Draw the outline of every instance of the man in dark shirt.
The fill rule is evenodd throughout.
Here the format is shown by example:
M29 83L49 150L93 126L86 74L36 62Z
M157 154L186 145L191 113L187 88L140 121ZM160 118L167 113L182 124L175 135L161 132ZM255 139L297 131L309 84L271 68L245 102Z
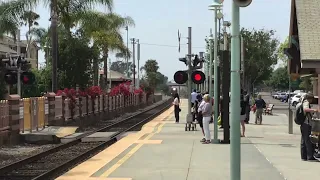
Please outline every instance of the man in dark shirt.
M259 94L255 102L256 108L256 115L255 124L258 124L258 122L261 126L262 122L262 118L263 108L267 107L266 106L266 104L264 100L262 99L260 94Z

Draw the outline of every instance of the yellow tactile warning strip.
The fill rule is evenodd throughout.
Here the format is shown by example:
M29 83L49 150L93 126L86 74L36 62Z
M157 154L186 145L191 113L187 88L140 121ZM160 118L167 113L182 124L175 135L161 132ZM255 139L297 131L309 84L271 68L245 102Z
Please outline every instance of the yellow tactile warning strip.
M123 164L125 162L135 153L146 143L141 143L136 146L131 150L122 158L115 164L110 168L102 174L101 173L100 177L107 177ZM157 133L159 133L164 125L165 124L161 124L158 128L158 130L154 133L149 134L143 141L149 140L151 137ZM134 143L138 143L136 142L140 140L138 140Z
M136 143L141 144L161 144L162 142L162 140L137 140Z
M132 180L132 178L107 178L103 177L105 178L101 177L82 177L75 179L75 177L63 177L58 179L63 180Z
M168 117L172 117L173 108L170 108L143 126L140 132L130 134L119 141L93 157L77 166L55 180L90 180L95 178L109 180L131 180L131 178L106 178L115 170L128 159L144 144L158 144L162 142L162 141L153 140L149 140L154 134L159 133L164 125L164 123L158 124L163 121ZM104 172L102 173L100 177L91 177L91 175L110 162L119 155L135 143L139 144L132 149L122 158L112 166ZM145 135L148 134L145 138L140 138ZM153 131L158 127L156 132Z

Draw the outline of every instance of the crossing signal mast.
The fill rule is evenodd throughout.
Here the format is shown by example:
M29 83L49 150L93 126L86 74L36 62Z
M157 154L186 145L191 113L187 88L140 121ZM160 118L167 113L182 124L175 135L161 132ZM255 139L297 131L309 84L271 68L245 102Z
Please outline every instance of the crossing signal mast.
M191 81L196 84L202 84L205 80L205 75L202 71L196 70L198 69L202 69L204 60L203 54L201 51L200 56L198 55L192 55L194 58L191 63ZM182 71L181 69L174 74L174 81L178 84L185 84L188 80L188 70ZM188 65L188 61L186 57L182 58L179 58L179 61L183 62L186 66Z
M30 62L25 59L24 57L17 55L6 54L6 58L0 59L1 65L5 67L4 68L6 72L4 76L5 81L8 85L12 85L17 84L18 94L21 95L21 83L28 85L33 84L35 80L35 76L32 72L28 71Z

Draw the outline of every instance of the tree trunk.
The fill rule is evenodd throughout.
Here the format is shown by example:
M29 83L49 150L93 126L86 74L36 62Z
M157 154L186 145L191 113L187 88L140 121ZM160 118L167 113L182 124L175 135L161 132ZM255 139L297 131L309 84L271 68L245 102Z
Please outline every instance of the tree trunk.
M29 58L31 57L29 57L30 55L29 51L30 51L31 37L29 33L30 33L31 27L29 22L28 31L26 34L27 43L26 52L26 56L24 57Z
M93 81L94 79L93 84L94 86L98 86L98 82L99 72L98 59L93 59Z
M104 69L103 67L104 71L104 77L103 75L104 79L103 84L104 84L103 89L107 90L108 86L107 87L108 81L108 77L107 79L108 75L108 51L107 49L104 53L103 57L104 63Z

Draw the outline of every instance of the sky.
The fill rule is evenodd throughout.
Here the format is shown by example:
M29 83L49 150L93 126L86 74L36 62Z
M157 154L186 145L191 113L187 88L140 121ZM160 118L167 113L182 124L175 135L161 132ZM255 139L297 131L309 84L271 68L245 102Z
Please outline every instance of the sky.
M153 0L114 0L114 12L124 16L129 16L133 18L135 22L135 27L129 27L129 38L135 38L140 40L140 66L143 66L146 60L151 59L155 59L159 64L160 72L167 76L172 81L173 75L177 70L185 70L186 66L177 59L185 56L187 52L187 39L188 27L192 27L192 53L195 54L205 50L205 39L209 34L210 28L214 29L214 18L213 11L209 11L208 7L214 0L163 0L159 1ZM240 27L260 29L263 28L276 31L276 36L281 42L289 35L290 11L290 0L253 0L252 4L245 8L241 8L240 13ZM41 5L34 11L41 15L39 22L41 27L49 28L49 10ZM224 20L231 21L231 0L225 0L223 8ZM179 54L178 50L178 41L177 32L179 28L181 35L181 50ZM40 64L44 62L44 53L40 52L39 58ZM106 11L105 7L96 7L96 11ZM24 33L28 31L24 26L20 32ZM126 41L126 32L123 30L123 36ZM116 61L113 55L111 61ZM131 49L133 45L129 44ZM25 39L23 36L21 39Z

